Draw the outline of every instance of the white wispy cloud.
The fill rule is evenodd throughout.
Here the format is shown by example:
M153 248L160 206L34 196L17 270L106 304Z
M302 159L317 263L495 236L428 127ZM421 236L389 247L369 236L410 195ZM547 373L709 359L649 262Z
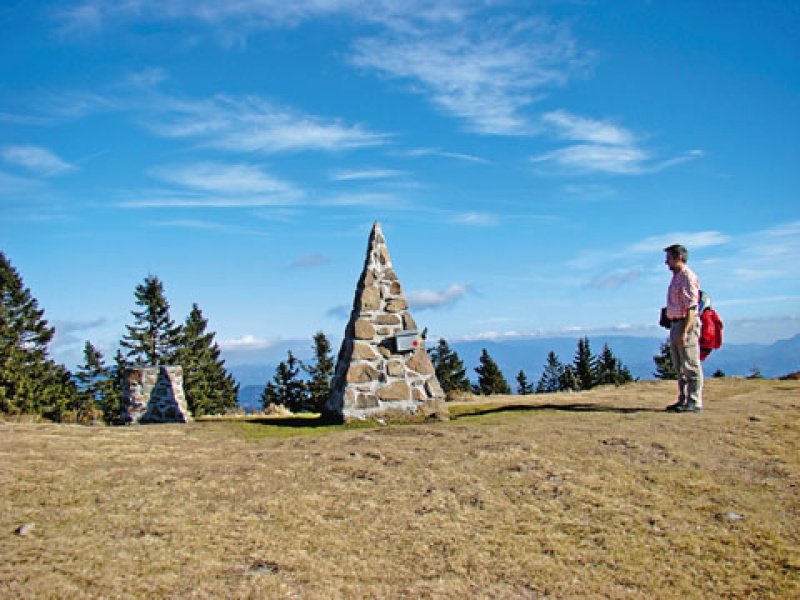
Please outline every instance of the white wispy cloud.
M650 324L617 323L603 326L593 326L575 325L549 329L541 328L530 330L488 330L470 334L460 338L457 338L453 341L497 341L557 337L580 337L592 335L614 334L635 335L647 335L659 330L658 325Z
M223 351L231 352L260 350L270 348L277 343L273 340L259 338L251 334L244 334L239 338L220 340L219 345Z
M125 22L187 21L213 30L249 32L280 27L293 27L307 20L338 16L345 16L356 20L373 22L397 29L409 28L415 23L458 22L473 10L470 3L464 0L443 0L433 3L422 0L408 0L401 2L394 0L294 0L290 2L278 0L172 0L166 3L158 0L139 0L123 2L116 0L78 0L53 12L63 34L77 35L93 32Z
M209 192L216 192L234 195L240 194L269 193L297 195L299 191L289 183L278 179L268 174L257 166L250 164L230 164L215 162L201 162L186 165L161 166L150 170L150 174L163 181L176 184L186 188Z
M194 101L180 100L176 98L162 98L151 106L156 116L149 121L149 128L156 134L163 137L196 139L205 146L229 151L273 153L309 150L336 151L386 144L388 135L371 132L358 125L348 125L336 120L305 114L287 107L279 107L261 98L253 96L239 97L217 95L209 99Z
M23 168L39 176L47 177L75 170L75 166L63 160L50 150L43 147L31 145L10 145L2 148L0 154L6 162Z
M335 195L322 200L320 204L324 206L362 206L386 208L388 207L399 208L407 204L399 197L390 193L379 193L359 193Z
M84 321L55 321L53 324L55 331L52 342L52 347L54 350L85 343L89 332L107 323L109 319L103 318L99 318L94 320Z
M450 221L457 224L479 226L493 226L498 224L500 220L499 216L495 214L483 212L472 211L470 212L461 213L451 217Z
M535 164L551 165L561 172L578 174L589 173L604 173L618 175L637 175L647 173L653 173L702 156L703 151L696 149L668 159L660 160L642 147L636 135L623 127L610 121L599 120L577 115L564 110L558 110L542 114L541 121L544 127L556 137L578 143L531 157L531 162Z
M490 161L484 158L464 153L446 151L438 148L416 148L403 153L407 156L412 157L435 156L459 160L476 163L488 164Z
M633 134L625 129L608 121L602 121L579 116L563 110L559 110L546 113L541 117L543 123L554 130L555 135L563 139L607 145L627 146L632 145L635 141Z
M800 261L800 220L781 224L773 227L737 236L734 240L733 251L721 259L720 263L714 266L718 269L727 269L734 280L749 284L756 282L767 282L777 280L787 281L800 279L800 270L796 269Z
M184 229L219 233L228 235L243 236L270 237L269 233L257 229L241 227L218 222L198 219L174 219L154 222L153 225L157 227Z
M353 63L359 67L376 70L388 76L411 82L411 90L424 92L441 111L465 120L469 130L481 133L507 135L527 135L537 132L538 126L524 114L524 109L535 102L546 89L565 83L581 60L575 42L566 28L541 20L506 19L472 23L470 27L462 27L453 30L419 29L401 34L396 33L357 40L354 45Z
M315 253L307 255L299 257L293 261L289 266L290 269L310 269L326 265L330 263L331 259L327 256L320 253Z
M624 147L587 144L580 144L567 147L548 153L538 155L531 158L532 163L549 163L554 164L564 171L591 172L599 172L615 174L637 174L642 172L643 165L650 157L645 151L634 147Z
M471 285L455 283L442 290L421 290L408 292L407 298L411 306L417 310L421 310L445 307L454 304L468 294L474 291Z
M567 195L580 201L595 202L613 197L618 193L615 189L606 185L598 184L569 184L564 187L564 191Z
M273 196L213 196L180 194L176 192L165 193L149 195L143 194L128 200L122 200L117 205L122 208L200 208L204 207L211 208L250 208L293 205L295 201Z
M407 174L403 171L390 169L344 169L335 171L330 174L330 178L334 181L352 181L382 179L395 178Z
M664 248L677 243L681 244L689 249L698 248L704 248L726 244L731 241L731 237L718 231L708 230L710 231L690 232L671 232L648 237L631 244L624 249L622 253L660 253Z
M288 182L275 178L256 165L248 164L229 164L217 162L201 162L181 165L163 165L149 170L150 175L162 181L177 186L173 189L138 193L132 198L118 203L123 208L182 208L205 207L232 208L239 207L290 206L302 202L304 192Z
M595 277L587 284L587 287L596 289L609 290L617 289L640 279L642 275L642 271L636 267L635 269L619 270L606 274L602 274Z
M697 232L670 232L647 237L631 243L625 246L621 246L585 251L566 261L565 265L571 269L583 270L594 269L609 264L609 261L615 261L619 263L629 261L639 261L642 256L649 255L658 256L659 260L663 260L663 248L676 243L682 244L690 250L690 258L696 249L716 247L728 244L732 238L722 232L709 230ZM603 273L593 277L584 285L600 289L614 289L601 284L613 282L613 274ZM639 271L639 276L635 279L631 277L624 283L631 283L644 275L645 271L641 266L630 266L623 267L620 272Z

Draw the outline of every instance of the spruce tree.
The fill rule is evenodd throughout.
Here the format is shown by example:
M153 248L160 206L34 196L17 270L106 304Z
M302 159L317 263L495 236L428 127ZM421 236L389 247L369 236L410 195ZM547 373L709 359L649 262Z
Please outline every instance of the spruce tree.
M471 389L471 384L466 374L466 369L463 362L455 351L451 349L447 342L444 338L440 338L437 344L430 352L430 357L434 366L437 378L443 390L447 395L448 399L452 397L452 392L469 392Z
M175 325L169 314L169 304L166 299L162 282L156 276L150 275L145 279L144 283L137 286L135 292L136 303L142 309L132 311L135 321L134 325L126 325L128 332L121 342L121 346L128 350L126 357L129 362L151 365L168 364L172 362L180 340L180 328Z
M573 368L579 383L579 390L589 390L594 386L595 380L595 375L593 367L594 361L590 348L589 339L585 337L578 340L577 350L573 363Z
M520 395L525 395L533 393L534 389L532 384L528 382L527 377L524 371L520 370L516 377L517 385L517 393Z
M90 341L86 341L84 349L84 363L79 366L75 376L78 392L78 401L75 408L79 422L93 421L98 411L102 411L108 401L108 396L113 394L113 387L114 383L111 378L111 371L106 367L102 353L94 347Z
M615 356L607 343L605 343L601 354L596 357L594 369L595 369L597 385L608 384L621 385L633 381L634 379L627 366L623 365L621 361Z
M288 356L286 361L281 361L277 367L272 380L268 382L261 397L262 404L265 409L270 405L283 405L292 412L298 412L309 409L308 397L306 391L306 384L298 377L301 367L301 362L288 350Z
M321 412L330 394L330 387L335 365L331 350L330 342L322 331L318 331L313 338L314 364L303 368L309 374L309 380L307 384L309 400L309 408L314 412Z
M656 366L655 372L653 373L655 377L665 380L677 380L677 372L673 364L671 355L669 339L668 339L660 345L660 354L653 356L653 360Z
M44 318L44 310L38 307L38 302L24 285L22 278L6 257L4 253L0 252L0 412L39 414L58 421L65 409L76 401L77 391L69 371L48 358L48 345L52 339L55 331Z
M224 367L224 360L220 358L220 348L214 340L215 333L206 331L208 324L196 302L180 331L174 362L183 368L184 391L188 408L195 417L211 414L223 414L237 406L238 385Z
M571 365L565 365L560 378L559 379L559 391L580 391L582 388L582 383L575 368Z
M564 372L564 368L562 364L559 360L555 352L552 351L547 354L547 361L544 367L542 375L539 380L536 387L536 393L550 393L559 391L561 384L561 380Z
M477 392L484 395L501 394L510 394L510 388L501 371L496 363L490 356L484 347L479 361L480 365L474 369L478 375L478 383L476 387Z
M110 387L109 392L102 407L104 418L107 424L116 424L120 423L123 394L123 389L125 385L125 377L128 364L121 350L117 349L114 358L114 364L110 369L109 377L110 381Z

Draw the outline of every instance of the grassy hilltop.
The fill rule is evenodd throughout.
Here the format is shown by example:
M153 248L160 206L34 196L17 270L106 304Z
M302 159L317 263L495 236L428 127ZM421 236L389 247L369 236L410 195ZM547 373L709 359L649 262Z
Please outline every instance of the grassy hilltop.
M699 415L666 414L661 409L673 399L673 382L648 382L575 394L480 399L452 406L455 418L447 423L329 428L289 427L233 421L125 428L92 428L47 424L0 423L0 597L340 598L739 597L799 597L800 585L800 381L708 380L705 394L706 412ZM20 536L14 531L26 523L34 525Z

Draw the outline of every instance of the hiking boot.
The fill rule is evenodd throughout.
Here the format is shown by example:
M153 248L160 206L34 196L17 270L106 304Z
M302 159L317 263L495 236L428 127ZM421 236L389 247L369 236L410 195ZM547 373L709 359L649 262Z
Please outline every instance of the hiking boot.
M682 412L686 405L685 403L680 400L670 405L665 408L665 411L670 412Z

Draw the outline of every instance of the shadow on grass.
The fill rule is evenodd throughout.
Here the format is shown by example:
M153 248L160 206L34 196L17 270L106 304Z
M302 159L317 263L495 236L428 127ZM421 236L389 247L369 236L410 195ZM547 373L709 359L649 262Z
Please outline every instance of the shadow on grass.
M619 414L652 413L662 413L663 409L644 407L616 407L599 404L585 403L572 403L570 404L520 404L491 407L458 407L463 410L451 411L451 418L456 419L466 417L475 417L498 413L514 412L559 411L581 413L615 413Z

